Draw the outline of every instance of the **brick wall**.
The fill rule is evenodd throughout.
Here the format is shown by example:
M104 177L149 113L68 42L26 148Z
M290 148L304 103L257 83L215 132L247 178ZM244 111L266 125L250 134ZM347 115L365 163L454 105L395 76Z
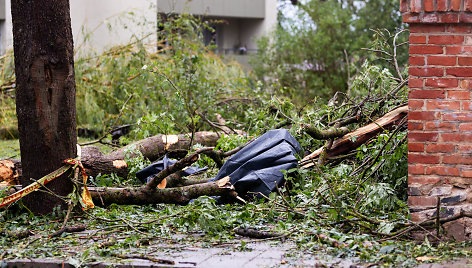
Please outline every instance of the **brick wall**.
M409 205L413 221L420 221L435 215L438 198L440 203L442 217L458 214L461 210L472 211L472 104L471 100L472 84L472 0L401 0L401 10L404 22L410 24L409 73L409 99L408 148L409 152L408 163ZM464 232L460 238L465 239L472 231L472 223L461 220Z

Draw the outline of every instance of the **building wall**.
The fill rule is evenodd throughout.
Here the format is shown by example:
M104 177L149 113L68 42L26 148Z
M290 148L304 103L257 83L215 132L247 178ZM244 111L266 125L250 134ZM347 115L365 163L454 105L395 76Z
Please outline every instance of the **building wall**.
M261 36L270 32L276 26L277 20L277 0L197 0L188 1L182 0L157 0L157 12L166 14L177 13L187 13L213 19L217 19L227 21L219 26L222 42L218 44L219 51L227 53L237 46L244 46L250 51L255 51L257 48L256 39Z
M127 43L134 38L141 38L147 34L151 34L148 38L150 42L155 41L156 35L152 35L157 24L157 13L187 12L192 14L227 21L217 26L220 37L218 44L219 51L232 54L237 46L245 46L250 54L257 50L256 38L270 32L276 25L277 19L276 0L182 0L70 0L72 30L74 38L74 46L79 55L94 52L100 52L115 45ZM0 52L4 53L6 49L13 49L13 39L10 6L10 0L0 0ZM5 20L1 19L1 9L4 5L5 9ZM246 63L249 59L244 59L240 63ZM238 55L238 58L244 58L244 55Z
M158 12L163 13L187 13L200 16L215 17L238 18L244 18L265 19L265 10L266 0L194 0L190 1L184 0L157 0Z
M157 36L153 34L155 31L157 23L157 18L155 0L70 0L71 6L71 19L75 45L76 48L80 48L82 52L95 49L99 51L117 44L125 44L135 38L141 39L146 35L152 34L146 39L150 42L155 41ZM84 38L87 34L91 34L90 38L90 42L84 44Z
M95 51L99 52L114 45L126 43L136 36L140 39L143 35L154 32L157 21L155 0L70 0L71 23L74 40L74 46L80 50L80 53ZM0 49L3 54L5 50L13 48L13 38L10 6L12 0L5 0L5 20L0 22L0 38L1 42ZM133 22L143 22L145 17L146 23L139 25ZM84 43L85 35L89 35L88 42ZM134 12L134 17L128 14L129 12ZM156 36L152 35L151 40L155 40Z
M472 219L460 217L461 213L472 213L472 207L472 48L472 0L401 0L401 9L404 22L410 23L409 72L409 85L408 162L409 205L412 221L419 222L436 217L438 213L441 218L459 217L459 220L450 222L444 225L445 229L458 240L472 239Z

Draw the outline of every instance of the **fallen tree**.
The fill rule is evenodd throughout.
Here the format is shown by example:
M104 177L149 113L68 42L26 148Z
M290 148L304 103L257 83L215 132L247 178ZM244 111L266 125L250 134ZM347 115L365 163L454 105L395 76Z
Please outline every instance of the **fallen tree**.
M186 155L190 146L194 144L200 144L206 146L215 146L221 134L216 132L196 132L192 139L191 134L167 135L158 135L141 140L107 154L102 154L97 146L84 146L82 152L82 162L88 176L95 176L99 174L109 174L114 173L122 177L126 177L128 173L128 167L124 159L127 151L133 154L132 148L139 150L145 158L154 161L158 159L167 153L176 158L180 158ZM314 151L302 159L300 163L302 168L309 168L315 165L317 159L326 149L326 158L332 158L347 153L357 148L371 139L383 131L392 129L402 122L406 123L405 119L409 110L407 106L401 106L369 124L348 133L347 127L333 128L326 130L319 130L309 125L303 125L302 128L315 139L332 139L338 137L327 150L325 146ZM21 162L18 160L0 160L0 180L5 185L13 185L18 184L18 177L21 176ZM211 150L206 150L201 152L212 158L220 168L222 165L222 159L231 155L244 147L242 145L234 150L226 152ZM170 179L174 181L169 185L173 187L177 185L183 186L188 184L187 180L176 180L177 175L174 174ZM165 177L172 175L168 173Z

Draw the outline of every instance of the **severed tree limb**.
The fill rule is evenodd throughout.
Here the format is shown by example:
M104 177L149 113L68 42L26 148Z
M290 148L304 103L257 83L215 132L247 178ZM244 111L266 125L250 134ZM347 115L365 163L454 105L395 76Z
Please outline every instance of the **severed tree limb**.
M4 236L13 238L14 239L22 239L27 237L33 235L33 232L29 231L31 230L16 231L0 230L0 236Z
M327 130L321 130L311 125L302 125L302 130L303 130L313 138L315 139L322 140L341 137L349 133L349 129L345 127L334 127Z
M0 186L17 185L19 184L19 177L21 174L21 162L18 160L4 159L6 160L0 160Z
M109 205L113 203L131 205L129 204L139 205L165 203L187 204L192 199L202 196L225 196L233 198L236 198L237 194L233 186L229 182L229 176L220 180L216 181L188 186L174 188L156 189L151 192L144 188L145 186L138 188L134 187L122 188L100 187L90 187L89 191L94 202L98 204Z
M255 229L249 228L238 228L234 230L236 234L246 237L259 239L263 239L275 237L279 237L283 236L283 234L260 231Z
M86 225L82 224L78 225L72 226L66 226L53 233L49 236L50 238L59 236L63 233L66 232L70 233L75 232L80 232L86 230Z
M378 134L386 129L390 129L403 122L404 118L408 116L408 106L402 106L386 114L382 117L371 123L355 130L334 141L331 147L327 152L327 156L328 158L348 152L356 148L365 143ZM313 160L317 158L323 152L323 148L320 148L304 158L299 165L303 168L308 168L313 166L314 164Z

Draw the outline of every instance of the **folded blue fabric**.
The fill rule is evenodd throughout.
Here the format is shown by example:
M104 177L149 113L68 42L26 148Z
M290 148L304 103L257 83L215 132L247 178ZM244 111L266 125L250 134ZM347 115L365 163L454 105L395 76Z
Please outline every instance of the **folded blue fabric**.
M298 163L295 155L302 151L300 144L286 129L279 129L275 130L271 130L261 136L227 160L216 176L210 181L216 181L229 175L230 181L240 196L245 196L250 192L257 193L259 192L267 196L278 186L281 186L284 182L284 176L281 170L288 170L296 167Z

